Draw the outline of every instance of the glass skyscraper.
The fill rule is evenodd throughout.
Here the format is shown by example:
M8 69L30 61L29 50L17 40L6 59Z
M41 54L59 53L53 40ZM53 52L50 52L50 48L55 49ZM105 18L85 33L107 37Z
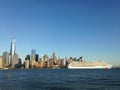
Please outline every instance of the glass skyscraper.
M32 69L34 67L35 65L36 60L35 62L36 54L36 50L33 49L31 52L31 58L30 65Z
M11 42L10 55L10 67L12 65L13 61L13 56L15 55L16 45L16 41L14 37Z

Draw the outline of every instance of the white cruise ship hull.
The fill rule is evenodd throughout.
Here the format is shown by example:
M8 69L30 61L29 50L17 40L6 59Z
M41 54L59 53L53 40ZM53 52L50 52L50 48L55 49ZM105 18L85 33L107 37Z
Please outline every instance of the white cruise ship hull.
M111 69L112 67L112 65L108 66L101 66L89 67L76 67L68 66L69 69Z
M74 61L70 63L68 67L70 69L111 69L112 67L112 65L105 63L98 62L96 63L92 62L94 63L82 62Z

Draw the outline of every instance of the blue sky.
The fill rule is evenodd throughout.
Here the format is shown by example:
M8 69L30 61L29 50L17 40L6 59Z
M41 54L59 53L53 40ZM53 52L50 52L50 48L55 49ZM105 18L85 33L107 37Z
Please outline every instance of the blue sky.
M111 63L116 65L120 65L120 1L118 0L0 0L0 54L1 56L4 51L10 51L10 45L12 37L15 36L17 45L16 50L19 55L23 60L26 54L30 54L32 49L36 49L37 53L41 56L47 53L50 57L53 51L55 51L57 56L60 56L64 58L65 56L70 57L70 56L77 57L83 56L87 61L101 61L103 60Z

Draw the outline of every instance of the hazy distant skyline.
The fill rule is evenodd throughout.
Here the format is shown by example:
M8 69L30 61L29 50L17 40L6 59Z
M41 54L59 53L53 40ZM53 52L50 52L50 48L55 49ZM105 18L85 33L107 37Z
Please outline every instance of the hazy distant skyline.
M104 60L108 62L116 65L120 65L120 10L120 1L118 0L0 0L0 54L1 56L4 51L6 51L10 52L11 39L14 37L16 38L16 51L23 60L27 54L31 54L31 49L36 49L36 51L40 56L45 54L45 53L49 55L49 57L51 56L53 51L55 51L57 57L60 56L63 58L73 56L78 58L78 57L82 56L88 61L92 61L94 60L99 61Z

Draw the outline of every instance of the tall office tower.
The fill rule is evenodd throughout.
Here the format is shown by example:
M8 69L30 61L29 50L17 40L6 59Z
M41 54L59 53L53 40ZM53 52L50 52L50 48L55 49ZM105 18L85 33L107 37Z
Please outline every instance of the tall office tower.
M31 60L35 60L36 52L36 50L32 50L31 53Z
M34 67L35 65L36 60L35 62L36 54L36 50L33 49L31 52L31 58L30 65L32 69Z
M52 68L53 64L53 56L51 56L50 61L50 65Z
M59 66L57 67L62 67L62 61L61 57L59 57L56 64Z
M0 69L4 68L3 67L2 57L0 55Z
M44 66L47 67L47 65L49 58L48 60L48 55L46 54L43 56Z
M9 65L9 53L8 52L4 52L2 56L3 62L3 67L8 67Z
M29 60L29 68L30 66L30 55L26 55L25 60Z
M57 64L56 63L56 59L55 52L53 52L53 57L52 55L53 59L53 65Z
M37 53L35 56L35 60L37 63L39 59L39 55Z
M30 62L30 55L26 55L25 60L29 60Z
M12 65L13 61L13 55L15 54L16 46L16 41L14 37L11 42L10 55L10 67Z

